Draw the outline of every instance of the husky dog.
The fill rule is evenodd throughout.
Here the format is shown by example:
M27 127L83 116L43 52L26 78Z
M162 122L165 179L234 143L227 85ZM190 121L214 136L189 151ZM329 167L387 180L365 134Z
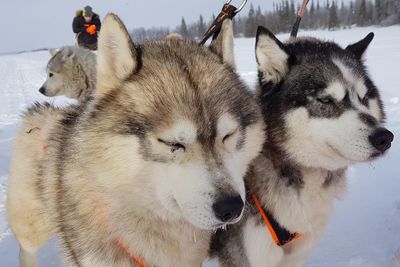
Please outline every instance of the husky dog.
M165 37L167 40L174 41L183 41L184 39L182 35L178 33L172 33L170 34L169 34Z
M346 168L354 163L371 161L381 156L390 148L394 135L382 126L385 116L378 90L370 78L362 61L362 56L373 38L372 32L362 40L343 49L333 42L326 42L310 38L298 38L282 44L271 32L260 26L257 33L256 54L259 71L259 95L262 106L267 135L262 153L252 163L246 176L245 181L249 197L244 217L240 223L228 227L228 231L219 231L213 239L212 248L213 254L219 257L221 266L260 267L286 267L303 266L308 256L320 240L332 208L333 201L345 191L346 183L345 176Z
M89 50L75 47L64 47L58 51L50 50L51 58L48 63L46 68L47 76L46 80L39 90L43 95L51 97L61 95L81 101L85 100L92 95L96 85L96 54Z
M213 230L238 221L242 215L245 197L244 176L250 162L260 153L265 137L261 110L255 97L250 93L234 71L232 21L225 21L218 37L209 49L185 41L175 42L165 40L136 45L131 40L126 29L117 16L110 14L105 18L99 40L97 75L97 85L93 99L61 111L50 106L35 106L24 115L24 125L28 130L19 134L35 133L35 119L52 112L60 117L43 132L48 144L43 150L39 163L30 159L31 145L15 141L8 194L8 220L21 246L20 261L23 266L35 266L35 253L52 234L57 234L67 259L75 266L200 266L208 254L210 238Z

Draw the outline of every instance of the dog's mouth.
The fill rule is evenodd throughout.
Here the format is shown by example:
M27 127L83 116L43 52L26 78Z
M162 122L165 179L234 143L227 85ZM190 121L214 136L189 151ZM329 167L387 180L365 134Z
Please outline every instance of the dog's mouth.
M234 224L239 222L241 218L241 216L240 216L237 218L233 219L226 222L222 222L218 223L214 226L213 225L213 229L219 230L218 229L226 230L226 227L229 225Z
M369 159L372 160L373 160L382 156L386 153L384 152L376 152L372 153Z
M340 157L344 159L353 162L351 161L355 161L353 160L348 158L342 153L332 145L328 143L327 142L327 146L336 154Z
M363 161L365 162L372 161L384 155L386 151L384 152L377 151L372 153L366 160L355 160L347 157L332 145L328 143L327 144L327 145L334 153L342 158L351 162L359 162Z
M229 223L219 223L217 224L212 227L212 231L215 232L217 232L219 230L226 230Z

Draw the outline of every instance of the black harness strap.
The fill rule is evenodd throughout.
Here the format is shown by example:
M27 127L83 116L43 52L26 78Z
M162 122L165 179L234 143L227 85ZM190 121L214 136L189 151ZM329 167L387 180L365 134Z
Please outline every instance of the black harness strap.
M264 210L264 211L274 230L279 241L279 246L282 246L300 237L301 236L297 233L294 233L290 232L285 228L280 225L268 210Z
M254 193L252 196L254 204L256 205L257 209L263 220L265 225L269 232L276 245L281 246L282 246L294 240L298 239L302 237L302 234L294 233L293 233L289 231L285 228L280 225L269 211L264 209L264 208L261 204L258 198Z

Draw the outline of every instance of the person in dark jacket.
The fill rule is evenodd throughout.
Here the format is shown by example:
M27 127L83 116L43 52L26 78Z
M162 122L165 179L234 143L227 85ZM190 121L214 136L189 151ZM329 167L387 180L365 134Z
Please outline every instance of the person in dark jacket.
M83 10L78 10L75 17L73 21L73 32L76 33L77 43L79 47L87 48L93 50L97 50L97 45L98 33L101 27L101 23L99 15L93 12L92 8L90 6L86 6Z

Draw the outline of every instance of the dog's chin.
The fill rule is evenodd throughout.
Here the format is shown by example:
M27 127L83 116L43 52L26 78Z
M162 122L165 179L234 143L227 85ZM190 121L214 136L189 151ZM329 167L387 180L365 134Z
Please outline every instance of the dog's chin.
M373 152L370 156L368 161L372 161L377 159L387 154L385 153L388 151L383 152L375 151L377 152Z
M217 228L221 228L223 226L222 224L215 221L210 221L206 218L205 218L202 220L194 220L191 218L184 217L190 223L197 228L204 230L213 230Z
M384 155L386 152L381 152L374 150L369 150L359 151L359 153L354 153L354 151L348 151L337 148L332 145L328 145L331 152L330 160L326 161L327 165L332 165L332 168L325 168L331 170L344 168L357 163L363 163L372 161Z
M350 159L350 157L339 157L341 158L336 157L336 159L332 159L330 162L331 164L328 163L324 166L322 166L323 169L327 169L328 170L333 171L341 169L346 168L354 164L361 163L368 163L376 160L385 155L387 153L377 152L370 152L372 153L367 153L358 157L354 157L353 155Z
M44 93L42 93L44 96L51 97L57 96L58 95L47 91Z
M212 228L213 231L224 230L226 230L229 225L235 224L239 222L241 218L240 217L236 219L228 222L221 222L217 224L215 224Z
M227 222L223 222L215 218L214 216L202 215L200 210L197 216L187 216L183 215L184 219L196 227L203 230L210 230L215 231L219 229L225 229L227 225L237 223L240 219L240 218Z
M241 214L239 217L233 220L226 222L219 222L216 224L212 226L212 230L216 231L220 229L225 230L226 230L227 226L229 225L238 223L241 220L242 216Z
M243 214L243 210L239 217L227 222L223 222L217 219L212 213L210 214L209 210L205 209L192 208L188 208L188 206L183 203L179 203L171 194L169 197L163 201L163 206L169 211L170 215L174 214L176 216L181 219L183 219L194 226L200 229L205 230L216 230L221 228L224 229L227 225L232 224L239 222Z
M324 155L317 158L313 157L307 158L308 159L297 157L291 159L299 166L300 166L313 169L321 169L330 171L334 171L345 168L355 162L353 161L343 157L341 157L335 154L330 154L332 155Z
M345 159L349 161L348 165L350 165L358 163L367 163L375 160L385 155L386 153L387 152L376 151L378 150L373 150L371 151L366 151L357 155L355 155L347 156Z

